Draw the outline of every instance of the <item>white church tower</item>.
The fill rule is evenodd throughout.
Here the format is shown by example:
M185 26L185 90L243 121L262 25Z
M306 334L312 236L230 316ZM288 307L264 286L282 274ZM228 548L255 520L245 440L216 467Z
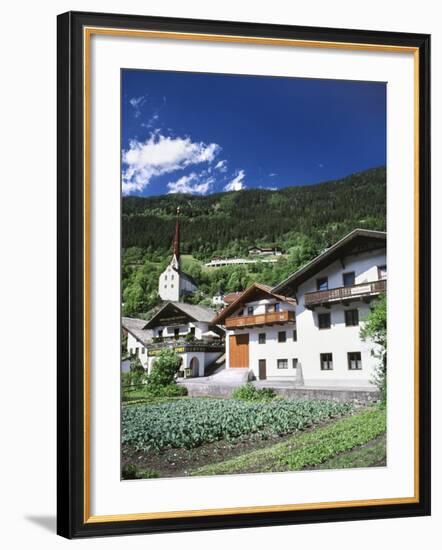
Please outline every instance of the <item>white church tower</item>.
M174 239L173 240L173 253L171 261L165 270L159 277L159 296L164 301L178 302L183 300L184 296L195 292L197 288L196 282L191 277L180 270L180 231L179 208L178 206Z

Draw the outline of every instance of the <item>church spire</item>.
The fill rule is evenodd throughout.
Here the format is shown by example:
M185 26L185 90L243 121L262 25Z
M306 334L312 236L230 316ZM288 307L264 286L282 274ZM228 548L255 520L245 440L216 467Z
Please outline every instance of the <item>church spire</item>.
M175 232L173 243L173 259L176 263L178 269L179 266L180 252L180 224L179 217L180 209L181 208L177 207L176 221Z

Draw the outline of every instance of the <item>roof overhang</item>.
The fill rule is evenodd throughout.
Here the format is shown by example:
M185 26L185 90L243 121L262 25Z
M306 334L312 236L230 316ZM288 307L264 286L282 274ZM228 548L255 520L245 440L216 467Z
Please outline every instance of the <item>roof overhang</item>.
M274 298L280 301L296 304L296 301L286 296L275 294L270 287L258 283L254 283L238 296L238 298L229 305L220 311L213 321L214 324L222 324L226 318L230 316L234 312L242 305L250 301L254 298L263 297L267 297Z
M366 252L379 249L386 247L386 232L361 229L355 229L311 261L277 285L271 290L274 292L279 292L283 294L295 293L299 285L332 263L337 260L342 259L351 254Z

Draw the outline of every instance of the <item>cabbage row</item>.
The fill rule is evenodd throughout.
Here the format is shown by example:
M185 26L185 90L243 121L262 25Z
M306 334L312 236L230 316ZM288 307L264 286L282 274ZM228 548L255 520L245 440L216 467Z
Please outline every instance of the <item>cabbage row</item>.
M242 435L255 434L264 438L274 435L282 435L303 429L328 419L348 414L354 410L350 403L338 403L330 401L301 401L279 400L267 402L244 402L235 400L185 399L172 402L125 407L122 412L122 443L139 450L174 448L193 448L202 444L224 439L229 441Z

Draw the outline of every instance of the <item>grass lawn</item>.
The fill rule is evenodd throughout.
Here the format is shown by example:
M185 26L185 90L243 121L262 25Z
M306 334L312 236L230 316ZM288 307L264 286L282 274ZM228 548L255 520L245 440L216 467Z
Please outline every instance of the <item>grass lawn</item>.
M308 432L294 435L284 442L270 447L251 452L217 464L209 464L195 470L191 475L210 475L267 472L311 469L323 465L329 468L364 467L379 463L385 460L385 439L381 438L372 445L363 446L385 434L386 428L386 410L379 407L372 407L346 418L340 419L327 425ZM354 454L348 452L355 448Z

